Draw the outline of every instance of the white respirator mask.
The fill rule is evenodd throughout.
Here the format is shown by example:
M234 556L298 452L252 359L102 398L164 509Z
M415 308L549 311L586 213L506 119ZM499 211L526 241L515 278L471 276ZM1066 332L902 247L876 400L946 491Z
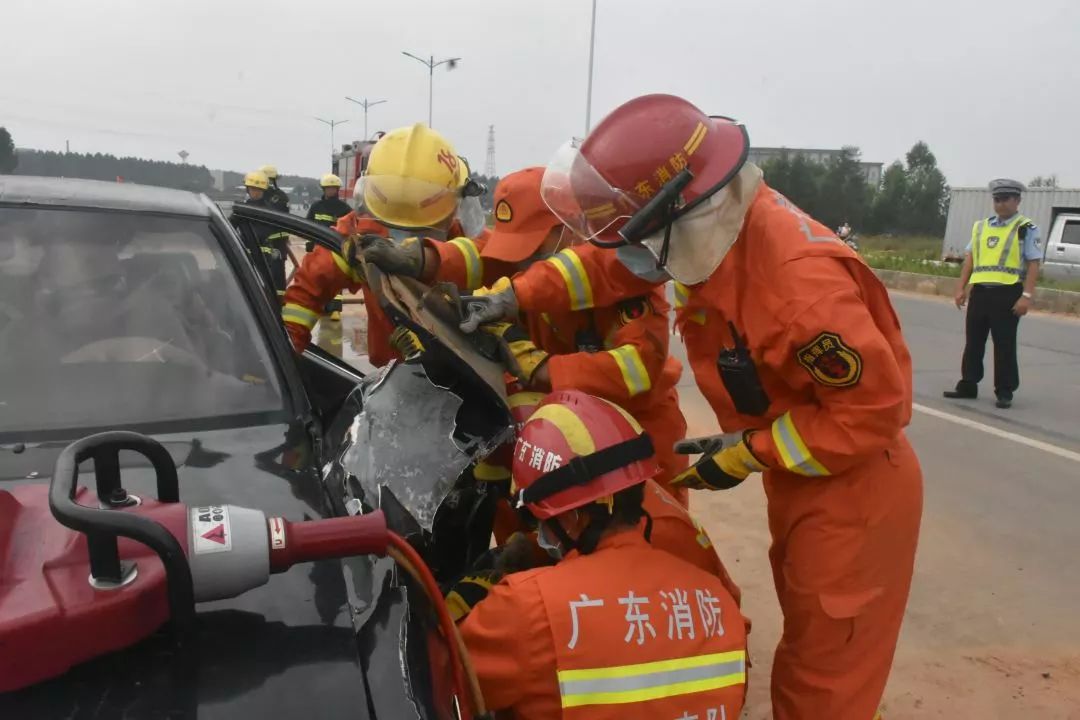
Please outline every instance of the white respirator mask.
M635 275L649 281L658 282L670 278L689 286L701 284L708 279L720 264L739 236L747 212L761 182L762 172L756 165L747 162L732 181L711 196L698 207L675 220L669 229L665 227L646 237L639 244L620 247L617 251L619 259ZM664 266L659 264L668 231L668 252Z

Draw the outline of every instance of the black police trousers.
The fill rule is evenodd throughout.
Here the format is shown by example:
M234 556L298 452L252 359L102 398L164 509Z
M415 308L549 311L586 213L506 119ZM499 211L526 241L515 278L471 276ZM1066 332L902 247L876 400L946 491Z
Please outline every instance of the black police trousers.
M984 376L984 356L988 335L992 338L994 351L994 386L996 395L1010 397L1019 386L1019 374L1017 352L1017 334L1019 317L1013 313L1013 307L1022 295L1023 289L1022 282L1008 285L975 284L970 293L966 318L966 342L962 363L962 385L974 389Z

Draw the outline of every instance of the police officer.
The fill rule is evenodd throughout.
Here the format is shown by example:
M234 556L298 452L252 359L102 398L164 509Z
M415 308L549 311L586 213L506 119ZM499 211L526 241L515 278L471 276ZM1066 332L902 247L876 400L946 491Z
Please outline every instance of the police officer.
M320 183L323 193L323 197L311 205L308 211L307 219L332 228L337 223L338 219L348 214L352 210L351 206L339 197L342 184L340 177L329 173L322 176ZM339 320L343 305L341 295L337 295L325 308L325 313L330 316L330 320ZM308 240L305 245L305 251L309 253L314 250L314 241Z
M1019 319L1030 309L1043 252L1038 227L1028 218L1018 212L1024 185L1015 180L1001 178L989 182L995 214L974 224L954 300L959 309L968 304L966 319L966 342L962 363L962 377L954 390L944 391L946 398L975 399L984 374L983 359L988 335L992 336L994 347L994 381L997 408L1011 408L1013 394L1019 385L1016 338Z

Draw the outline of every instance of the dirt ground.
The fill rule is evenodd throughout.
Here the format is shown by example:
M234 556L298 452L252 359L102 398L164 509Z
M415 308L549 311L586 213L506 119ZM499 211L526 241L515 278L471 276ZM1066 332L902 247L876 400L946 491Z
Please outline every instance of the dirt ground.
M962 629L953 624L949 615L914 605L909 606L895 663L882 707L886 720L909 720L935 718L984 718L1048 720L1080 720L1080 660L1076 653L1055 657L1038 648L1024 649L1022 638L1011 638L1008 645L973 642L972 637L994 638L997 627L991 618L976 628L966 621ZM752 663L746 719L765 720L771 716L768 687L772 652L781 634L781 618L773 587L767 556L769 542L762 485L752 480L730 493L695 493L691 509L704 524L735 580L742 587L744 608L753 621L750 643ZM934 549L923 545L918 553L922 573L931 562ZM979 595L987 605L993 603L993 597L988 593Z
M924 517L924 540L919 549L913 590L891 677L882 706L884 718L892 720L979 718L1009 720L1080 720L1080 637L1054 641L1017 632L1015 618L1002 619L991 578L970 569L957 581L957 556L967 559L973 568L995 566L992 550L961 531L950 533L951 546L925 541L927 521ZM723 493L694 493L691 509L705 525L731 574L742 588L744 608L754 622L750 642L752 662L748 702L743 717L752 720L770 718L769 683L773 650L780 636L782 619L773 588L767 554L769 544L764 495L760 482L753 477L736 490ZM354 361L366 351L366 319L362 305L347 306L343 323L323 323L315 337L321 346ZM690 436L714 432L713 418L703 399L693 389L681 387ZM1035 589L1024 608L1039 607ZM1074 605L1080 613L1080 596Z
M970 718L1012 720L1080 720L1080 638L1063 639L1055 651L1044 641L1028 646L1024 637L1002 636L1002 624L996 611L994 592L989 588L956 587L952 593L933 596L918 592L920 585L947 585L952 563L944 558L956 555L956 548L943 549L923 541L919 548L914 588L882 708L886 720L909 720ZM773 587L767 555L769 541L762 484L753 477L734 491L723 493L693 493L691 509L707 529L734 579L742 588L744 609L754 622L750 642L752 663L748 703L743 718L765 720L770 717L769 688L772 654L781 633L781 615ZM691 436L710 433L709 412L681 388ZM977 558L986 551L974 542L962 549L971 562L993 564L993 558ZM1034 591L1029 607L1039 606Z

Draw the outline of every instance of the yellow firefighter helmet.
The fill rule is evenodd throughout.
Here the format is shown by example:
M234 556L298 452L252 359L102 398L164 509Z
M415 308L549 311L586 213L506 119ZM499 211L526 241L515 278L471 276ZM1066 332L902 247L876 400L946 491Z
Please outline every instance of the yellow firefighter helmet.
M435 227L455 214L468 176L468 170L454 147L439 133L419 123L410 127L399 128L386 133L372 148L365 174L357 189L367 210L378 220L389 225L406 228Z
M269 189L269 180L266 174L261 170L247 173L244 179L244 183L245 187L254 188L265 190Z

